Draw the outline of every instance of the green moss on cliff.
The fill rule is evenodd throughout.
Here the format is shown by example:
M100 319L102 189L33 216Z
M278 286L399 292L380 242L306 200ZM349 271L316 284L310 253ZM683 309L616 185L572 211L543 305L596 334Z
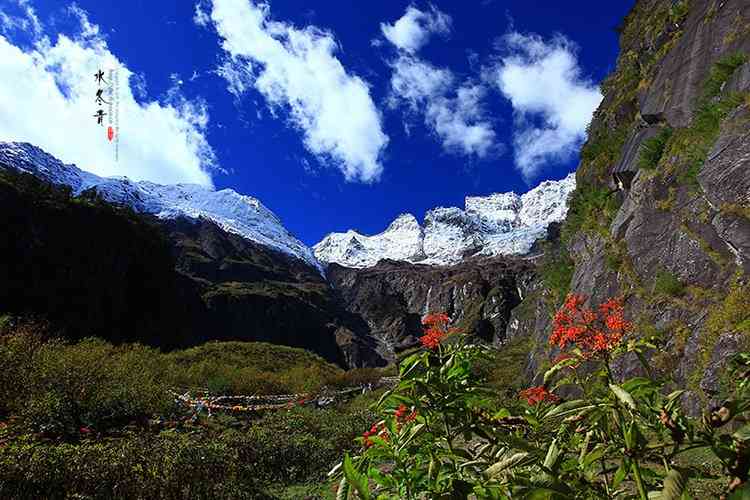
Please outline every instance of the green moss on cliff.
M560 245L555 248L550 247L546 249L544 257L541 264L540 271L541 277L545 286L550 292L555 305L560 305L570 290L570 285L574 270L574 263L564 245Z

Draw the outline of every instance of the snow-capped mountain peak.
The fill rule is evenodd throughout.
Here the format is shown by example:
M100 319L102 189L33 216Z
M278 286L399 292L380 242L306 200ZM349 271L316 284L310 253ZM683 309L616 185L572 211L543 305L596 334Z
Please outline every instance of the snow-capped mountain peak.
M293 256L306 262L322 272L323 268L310 249L287 230L276 215L255 198L240 194L230 189L215 190L195 184L162 185L146 181L133 181L124 177L103 178L82 170L71 164L64 164L36 146L26 143L0 141L0 167L31 174L53 184L69 186L75 195L93 189L105 200L112 203L129 206L138 212L152 214L163 219L171 219L179 217L204 218L212 221L227 231L241 236L249 240Z
M513 192L492 194L488 196L469 196L465 198L465 208L449 207L438 207L426 213L422 227L412 214L402 214L391 223L385 231L370 237L351 230L344 233L331 233L313 248L318 259L327 263L335 262L348 267L369 267L384 259L388 259L430 264L454 264L471 255L503 255L527 253L536 240L545 236L549 223L563 221L567 211L567 198L575 188L575 174L571 174L561 180L544 182L520 196Z

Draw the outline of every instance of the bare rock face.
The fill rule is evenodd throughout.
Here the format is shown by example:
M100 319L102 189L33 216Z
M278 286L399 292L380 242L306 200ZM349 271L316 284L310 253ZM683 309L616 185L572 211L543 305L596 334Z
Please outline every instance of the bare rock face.
M394 359L397 352L417 345L422 332L421 319L426 313L443 312L451 316L454 325L489 342L504 339L511 312L521 300L520 280L532 271L532 264L528 261L505 258L470 259L455 266L432 266L393 261L382 261L375 266L363 269L348 268L335 264L329 266L327 276L348 311L361 317L368 325L370 337L376 340L378 353L386 359Z
M659 121L664 120L674 127L684 127L690 123L694 109L694 105L702 90L702 85L711 66L723 55L735 52L750 52L750 37L747 29L750 16L750 4L743 0L728 0L719 2L702 0L690 2L689 14L680 28L685 31L659 66L659 70L650 85L640 95L640 114L648 121Z
M750 55L750 3L743 0L691 0L687 16L675 16L674 2L639 0L624 23L617 71L607 81L604 100L596 113L578 171L576 195L595 193L607 200L594 207L570 207L586 220L582 223L568 219L562 224L569 229L565 245L575 264L569 291L587 296L593 306L612 296L622 296L638 335L660 335L667 343L663 350L649 354L652 368L673 378L675 385L689 389L683 403L694 414L723 392L728 361L735 352L750 348L750 245L750 68L747 63L733 64L724 81L715 82L716 63L741 54ZM549 332L549 304L542 284L511 314L508 335L540 337L540 327ZM622 377L643 373L636 358L624 360L615 370ZM552 353L541 346L530 356L528 376ZM645 168L640 160L646 143L659 151ZM672 129L661 145L653 146L657 130ZM617 172L632 172L629 184L617 182Z

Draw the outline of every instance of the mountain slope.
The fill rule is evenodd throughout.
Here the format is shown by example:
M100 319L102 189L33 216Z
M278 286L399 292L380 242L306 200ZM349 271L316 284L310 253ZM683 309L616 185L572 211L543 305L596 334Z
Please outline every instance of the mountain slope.
M27 143L0 142L0 162L8 169L31 174L54 185L68 186L76 196L85 193L90 196L95 195L111 203L127 206L140 213L152 214L162 219L174 219L179 217L204 218L212 221L226 231L240 235L246 239L294 256L317 268L322 269L311 250L284 228L280 220L257 199L237 193L230 189L216 191L197 185L186 184L162 185L144 181L134 182L126 178L103 178L82 170L73 165L66 165L39 148Z
M382 363L367 336L368 326L342 308L318 269L292 255L228 232L207 218L163 218L134 211L127 206L114 205L95 196L73 196L71 190L8 167L0 159L0 221L5 235L0 244L0 314L43 317L68 338L96 336L115 342L136 341L167 349L197 345L208 340L258 340L308 349L343 366L376 365Z
M319 261L357 268L369 267L384 259L426 264L445 265L456 264L471 256L490 256L523 254L528 253L535 241L545 236L548 225L563 219L567 211L566 199L575 187L575 176L571 174L560 181L546 181L523 195L512 193L499 193L484 197L465 197L465 209L454 207L438 207L426 213L423 227L412 214L403 214L393 221L384 232L371 236L366 236L351 230L344 233L331 233L313 247Z

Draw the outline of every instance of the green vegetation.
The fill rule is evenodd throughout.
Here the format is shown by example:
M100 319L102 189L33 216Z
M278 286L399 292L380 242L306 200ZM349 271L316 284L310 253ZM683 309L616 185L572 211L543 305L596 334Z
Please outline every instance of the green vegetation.
M723 86L733 74L735 70L749 60L747 54L741 53L735 53L726 55L716 62L712 67L709 75L703 85L703 91L700 99L699 104L704 104L720 94Z
M387 371L378 369L343 370L304 350L261 343L217 342L167 354L136 344L114 346L98 338L69 343L52 337L46 324L5 319L0 334L0 461L0 498L41 498L55 491L62 497L110 498L114 491L119 498L299 498L313 492L327 491L325 475L343 450L352 449L354 439L374 416L367 408L383 391L374 391L320 410L295 404L286 409L271 411L215 413L211 417L177 404L171 390L184 391L187 385L200 392L206 388L230 392L253 388L261 390L319 390L323 385L345 387L374 381Z
M569 254L566 247L561 243L559 246L547 245L542 261L539 272L546 289L550 291L552 295L552 299L555 306L560 305L568 293L574 270L574 263Z
M680 405L684 390L670 392L654 372L645 354L665 348L659 339L630 334L633 326L624 320L622 302L612 299L593 311L583 307L584 297L570 296L555 320L550 341L564 351L538 379L542 384L522 391L515 407L501 406L477 366L487 362L488 350L444 329L441 342L404 360L400 366L401 383L381 399L379 416L359 440L362 449L353 455L346 454L333 474L340 479L337 499L434 498L533 499L592 498L626 498L676 500L686 498L745 498L750 492L750 426L746 425L750 407L750 352L732 358L731 387L721 405L707 409L702 420L686 417ZM643 375L624 380L614 378L613 369L626 356L640 361Z
M685 285L672 273L664 269L658 271L654 282L653 292L658 295L662 295L674 297L679 297L685 293Z
M705 328L705 335L703 335L701 344L703 356L706 361L710 355L720 335L726 333L737 332L743 335L746 341L750 341L750 284L743 284L738 278L731 286L723 301L713 308L706 321Z
M641 147L639 162L639 166L642 168L651 170L656 168L663 155L667 143L672 134L672 129L669 127L665 127L658 132L658 134L644 141Z
M709 76L704 83L702 93L697 103L697 109L689 126L675 130L666 143L660 146L661 152L659 159L665 154L668 159L666 166L667 173L679 169L678 179L681 183L696 186L697 176L705 161L719 134L721 124L730 112L746 101L748 94L736 93L721 95L722 87L737 68L747 60L746 54L731 54L719 60L712 68Z
M620 205L616 196L606 187L597 187L591 184L583 183L578 186L569 199L569 207L567 216L561 230L561 238L566 245L570 243L574 235L579 232L589 232L604 235L608 234L608 229Z
M259 342L210 342L201 346L164 355L164 361L170 368L169 380L173 385L181 387L203 387L213 383L212 392L232 394L276 394L304 392L318 389L324 385L332 383L342 376L343 370L327 362L318 356L305 350Z

